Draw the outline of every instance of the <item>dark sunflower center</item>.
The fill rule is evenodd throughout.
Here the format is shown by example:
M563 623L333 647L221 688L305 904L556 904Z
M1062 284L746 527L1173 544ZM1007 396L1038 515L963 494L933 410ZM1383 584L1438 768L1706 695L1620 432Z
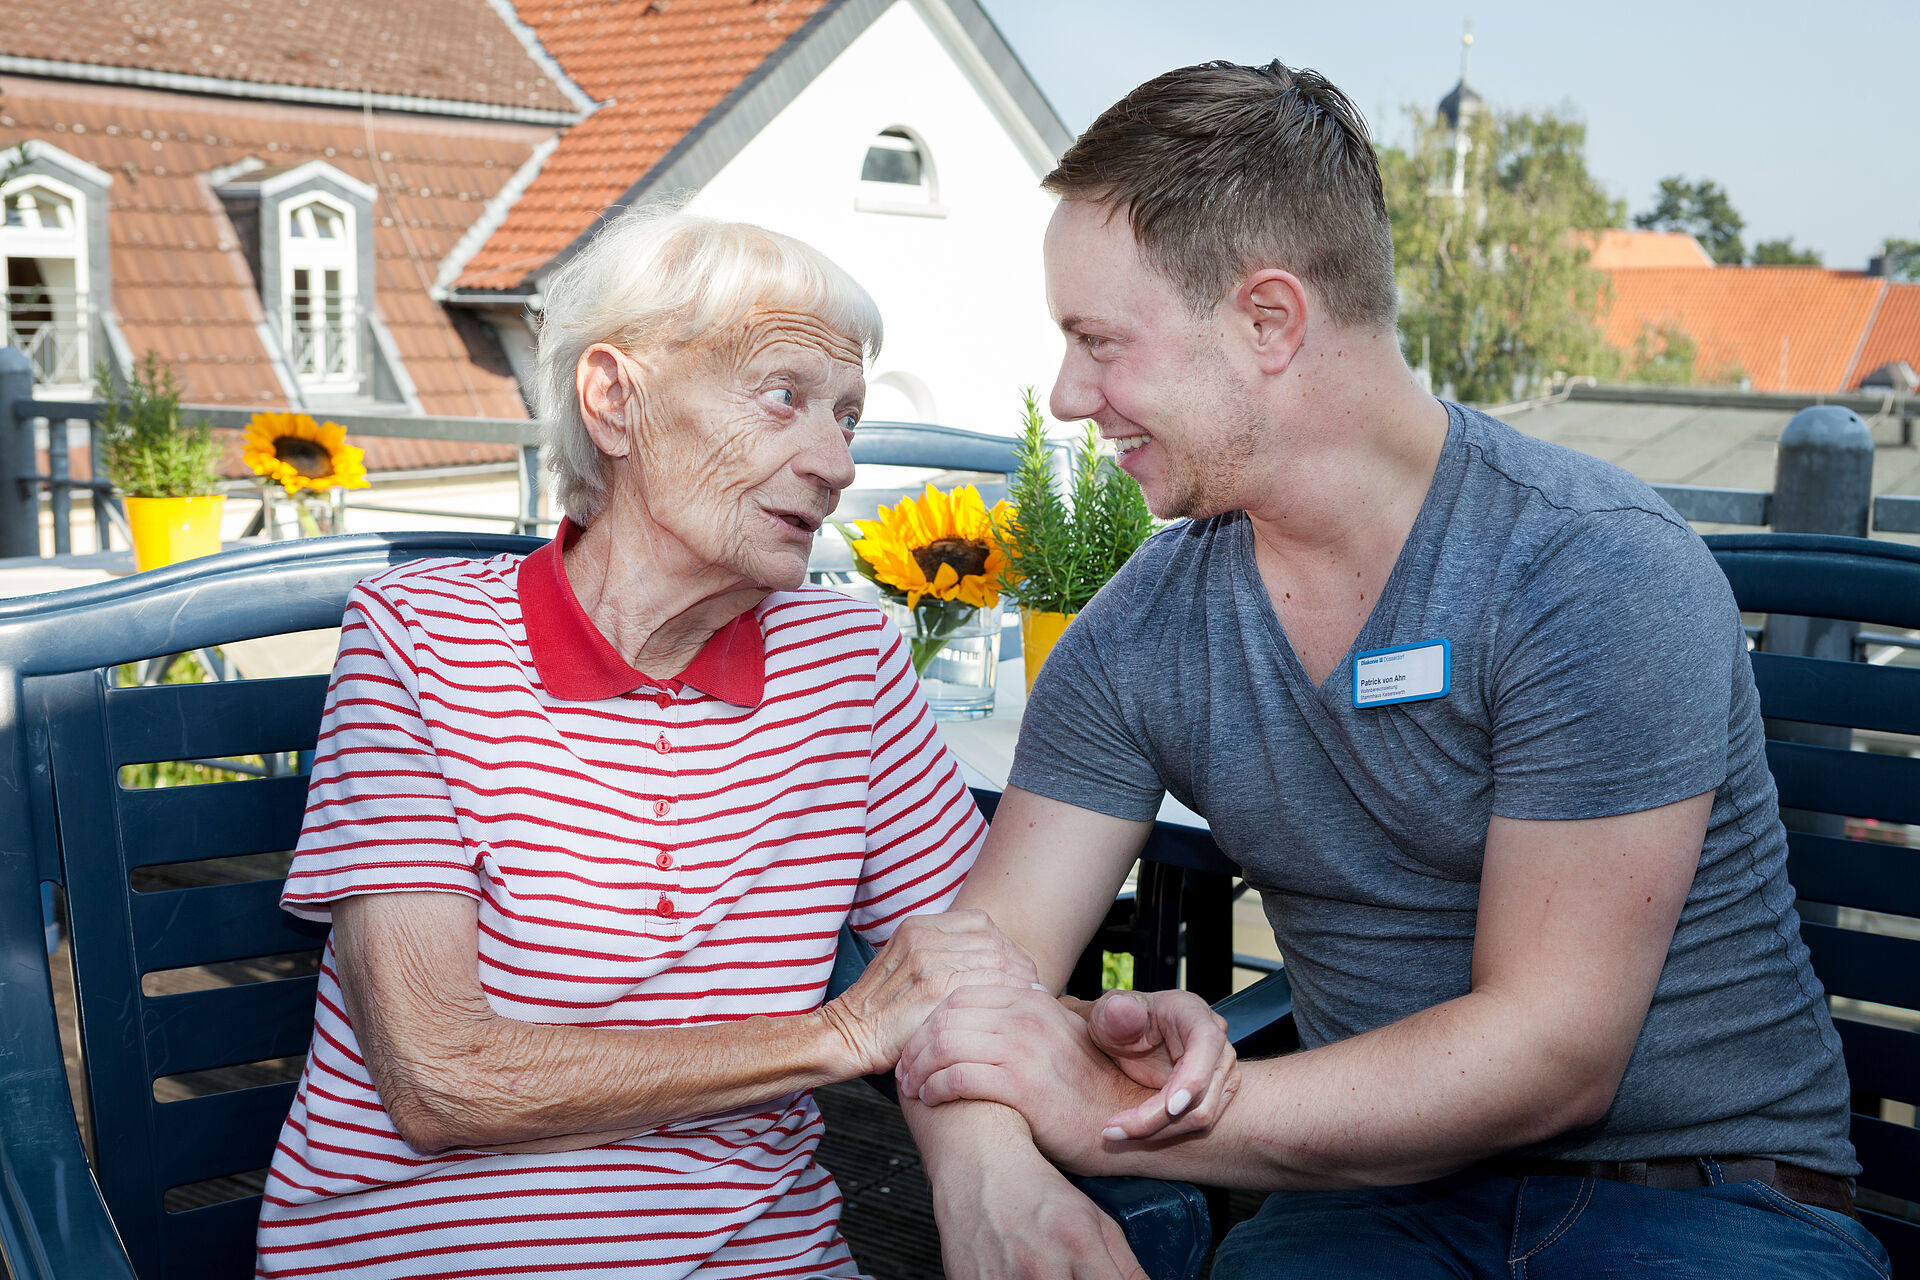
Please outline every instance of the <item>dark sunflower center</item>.
M936 577L942 564L950 564L961 578L982 573L987 565L988 547L980 541L949 538L938 540L913 551L913 556L922 572L930 582Z
M273 444L276 458L292 467L303 476L312 479L325 478L333 473L331 454L323 445L303 437L278 437Z

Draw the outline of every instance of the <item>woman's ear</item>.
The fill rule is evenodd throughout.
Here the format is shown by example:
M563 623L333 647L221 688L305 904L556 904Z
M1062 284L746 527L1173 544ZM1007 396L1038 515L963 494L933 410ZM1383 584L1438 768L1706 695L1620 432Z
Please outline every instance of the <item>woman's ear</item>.
M1306 292L1298 277L1278 268L1265 268L1245 276L1229 302L1231 321L1260 371L1269 374L1283 373L1304 343L1307 327Z
M611 459L631 456L639 412L638 388L632 380L640 374L637 366L617 348L605 343L595 343L581 356L576 367L576 387L583 424L597 448Z

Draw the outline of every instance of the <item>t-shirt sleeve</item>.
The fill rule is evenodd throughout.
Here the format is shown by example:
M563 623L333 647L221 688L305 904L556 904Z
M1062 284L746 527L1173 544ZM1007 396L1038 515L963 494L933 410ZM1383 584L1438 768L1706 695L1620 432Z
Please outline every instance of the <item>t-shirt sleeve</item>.
M1081 808L1129 820L1151 820L1157 815L1165 792L1136 706L1130 708L1123 681L1153 677L1152 662L1140 645L1117 645L1110 639L1116 621L1130 612L1131 575L1125 569L1069 624L1047 658L1027 701L1009 784Z
M938 731L898 629L876 614L877 670L866 811L866 854L849 921L870 944L883 944L905 917L946 910L978 855L987 827L952 755Z
M281 900L285 910L305 918L327 922L333 902L355 894L428 891L480 897L480 880L460 829L456 812L419 699L416 658L404 621L389 600L364 584L352 591L343 620L340 647L328 692L310 780L303 828Z
M1579 517L1521 584L1497 635L1492 681L1491 754L1494 814L1523 819L1560 820L1603 817L1654 808L1717 788L1725 780L1734 662L1742 660L1744 640L1731 591L1710 553L1694 533L1650 512L1625 509Z

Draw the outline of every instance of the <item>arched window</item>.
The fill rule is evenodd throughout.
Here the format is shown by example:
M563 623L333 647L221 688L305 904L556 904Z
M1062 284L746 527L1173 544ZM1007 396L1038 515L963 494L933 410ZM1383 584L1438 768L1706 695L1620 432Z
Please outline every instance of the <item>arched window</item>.
M356 260L351 211L324 196L284 207L281 246L282 275L282 322L295 373L305 385L357 385L360 375L358 348L359 315L354 289Z
M24 350L33 364L37 386L83 389L89 382L91 366L84 194L64 184L36 173L0 186L0 344Z
M930 152L923 140L905 126L887 126L871 139L862 163L856 208L866 211L942 216L947 211L939 202L937 176Z

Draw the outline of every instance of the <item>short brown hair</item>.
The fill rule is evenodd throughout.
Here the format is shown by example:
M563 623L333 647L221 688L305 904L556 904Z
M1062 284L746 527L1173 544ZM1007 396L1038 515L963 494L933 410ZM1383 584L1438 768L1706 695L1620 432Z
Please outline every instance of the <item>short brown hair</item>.
M1342 92L1316 71L1289 68L1277 60L1261 68L1216 61L1168 72L1136 88L1097 119L1068 150L1041 185L1064 199L1088 200L1126 213L1146 261L1174 282L1197 315L1211 311L1246 272L1265 266L1282 266L1313 287L1336 324L1390 326L1395 314L1392 243L1377 160L1359 111Z

